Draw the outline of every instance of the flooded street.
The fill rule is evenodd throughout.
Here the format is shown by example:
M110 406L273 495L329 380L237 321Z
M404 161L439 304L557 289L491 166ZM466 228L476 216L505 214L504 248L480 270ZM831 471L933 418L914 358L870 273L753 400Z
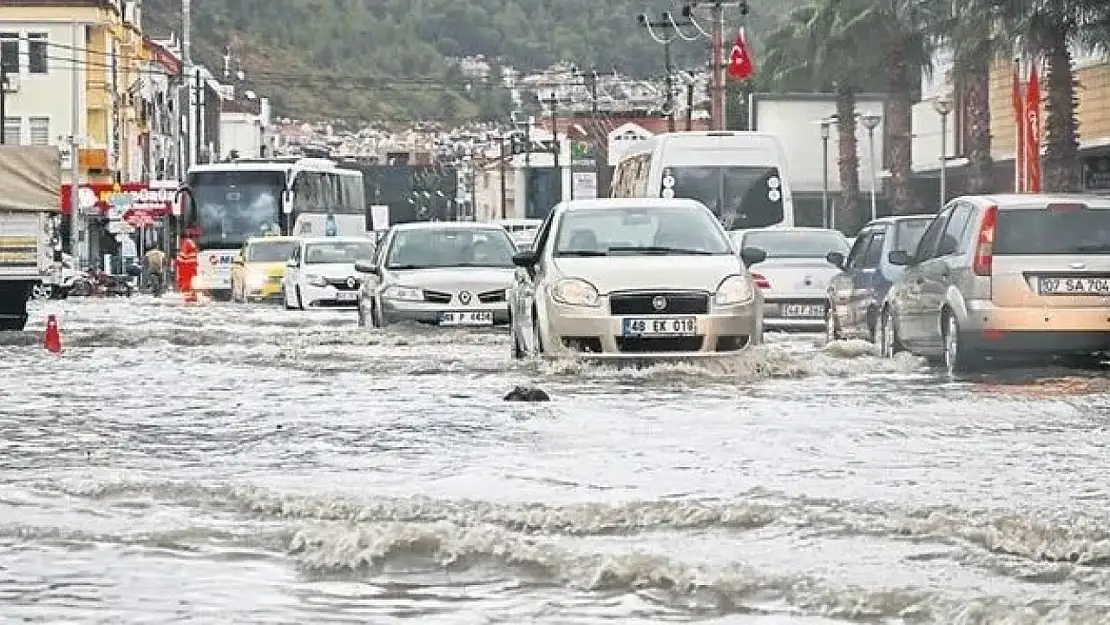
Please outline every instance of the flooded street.
M382 332L358 329L353 312L287 312L279 308L216 304L187 308L172 298L47 303L60 314L64 354L43 351L37 333L3 337L0 401L0 621L88 623L621 623L683 621L726 623L1110 623L1109 378L1101 373L1048 369L953 381L911 357L880 361L860 342L817 347L812 336L777 337L752 355L702 368L676 365L624 371L571 363L512 362L504 331L455 332L403 327ZM550 404L505 403L501 398L513 385L534 383L552 394ZM44 327L41 306L28 327Z

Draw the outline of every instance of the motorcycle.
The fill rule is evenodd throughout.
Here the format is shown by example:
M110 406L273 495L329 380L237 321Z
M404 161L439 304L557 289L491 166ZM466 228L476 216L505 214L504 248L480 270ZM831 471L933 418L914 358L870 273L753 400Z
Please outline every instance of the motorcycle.
M85 297L96 296L114 296L131 297L134 293L134 288L129 277L110 274L102 271L88 272L76 279L70 292L71 296Z

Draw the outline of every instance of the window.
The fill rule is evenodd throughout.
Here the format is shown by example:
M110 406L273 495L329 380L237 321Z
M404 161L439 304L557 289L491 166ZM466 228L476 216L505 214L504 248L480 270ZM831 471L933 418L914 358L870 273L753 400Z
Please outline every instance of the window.
M820 230L800 230L794 231L780 230L747 231L744 241L744 247L754 247L764 250L769 258L805 258L824 259L830 251L845 254L849 252L848 242L840 232Z
M42 33L32 33L27 35L28 43L28 71L32 74L46 74L48 71L49 44L47 35Z
M515 248L507 233L501 227L468 229L456 228L421 228L397 231L392 239L387 257L386 267L393 270L423 269L441 267L483 267L512 268Z
M931 222L932 218L922 218L918 219L912 219L900 220L895 227L895 233L894 240L891 247L891 251L903 251L911 255L914 253L921 238Z
M732 254L732 246L713 216L702 208L672 207L655 207L651 208L618 208L604 210L578 209L565 211L556 238L555 255L564 257L581 256L650 255L719 255Z
M22 120L18 117L5 117L3 121L3 134L4 144L11 145L19 145L22 141Z
M935 218L923 235L915 252L914 257L917 262L921 262L934 257L944 230L948 220L949 213L945 212Z
M4 32L0 34L0 66L6 74L17 74L20 72L19 51L20 53L19 36L17 33Z
M674 197L694 199L709 207L725 226L726 230L750 229L774 225L783 221L784 213L780 174L776 166L668 166L663 169L663 180L674 179Z
M34 146L46 146L50 145L50 118L46 117L31 117L29 120L30 144Z
M257 241L250 244L244 256L247 262L257 262L261 263L284 262L290 259L298 245L296 241L281 240L283 241Z
M850 269L858 269L864 267L864 259L873 233L861 233L857 238L846 261L845 268Z
M305 248L305 264L345 264L374 258L374 248L370 241L359 241L357 242L336 242L309 244Z
M862 267L870 269L878 267L882 259L882 252L885 242L885 231L877 231L872 236L864 257Z
M1026 206L1011 209L999 209L993 250L995 255L1102 255L1110 253L1110 208L1104 204L1096 205L1075 204Z
M971 205L961 201L953 208L943 235L938 256L944 256L954 254L960 251L973 209Z

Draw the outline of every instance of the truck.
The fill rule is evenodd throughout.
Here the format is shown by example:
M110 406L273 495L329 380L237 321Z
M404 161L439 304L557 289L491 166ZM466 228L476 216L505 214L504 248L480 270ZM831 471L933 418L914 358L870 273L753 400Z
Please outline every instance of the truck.
M0 145L0 331L23 331L28 317L27 304L38 285L58 280L59 265L55 261L56 224L60 214L61 160L57 147Z

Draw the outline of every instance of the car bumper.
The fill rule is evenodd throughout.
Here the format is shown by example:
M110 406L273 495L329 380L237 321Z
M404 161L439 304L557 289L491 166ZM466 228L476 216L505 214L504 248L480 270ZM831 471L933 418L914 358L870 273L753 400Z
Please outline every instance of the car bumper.
M777 296L766 300L764 306L763 320L764 328L770 330L819 331L824 329L827 304L825 300L816 299L812 296L802 297ZM811 314L793 314L799 312Z
M986 353L1027 352L1050 353L1065 353L1110 351L1110 307L1064 308L1024 308L998 307L989 302L971 302L967 317L961 322L964 344Z
M280 299L282 295L282 290L280 282L267 282L260 286L256 285L248 285L247 294L248 299L257 301L266 300L273 300Z
M708 314L678 316L696 318L696 332L690 336L624 336L623 327L625 318L650 319L654 316L618 316L606 314L603 309L585 309L550 303L547 310L545 338L556 351L567 351L579 354L582 358L602 360L682 360L719 357L734 354L762 341L763 324L759 304L754 302L722 310L716 310Z
M504 302L485 304L478 304L467 306L455 306L422 302L410 302L391 300L382 300L382 317L387 323L398 322L412 322L435 325L441 325L441 320L444 313L479 312L484 312L492 314L492 324L458 324L466 326L497 325L508 325L510 316L508 304Z
M301 284L299 287L302 301L306 308L357 308L359 294L358 290L340 290L333 286L318 286Z

